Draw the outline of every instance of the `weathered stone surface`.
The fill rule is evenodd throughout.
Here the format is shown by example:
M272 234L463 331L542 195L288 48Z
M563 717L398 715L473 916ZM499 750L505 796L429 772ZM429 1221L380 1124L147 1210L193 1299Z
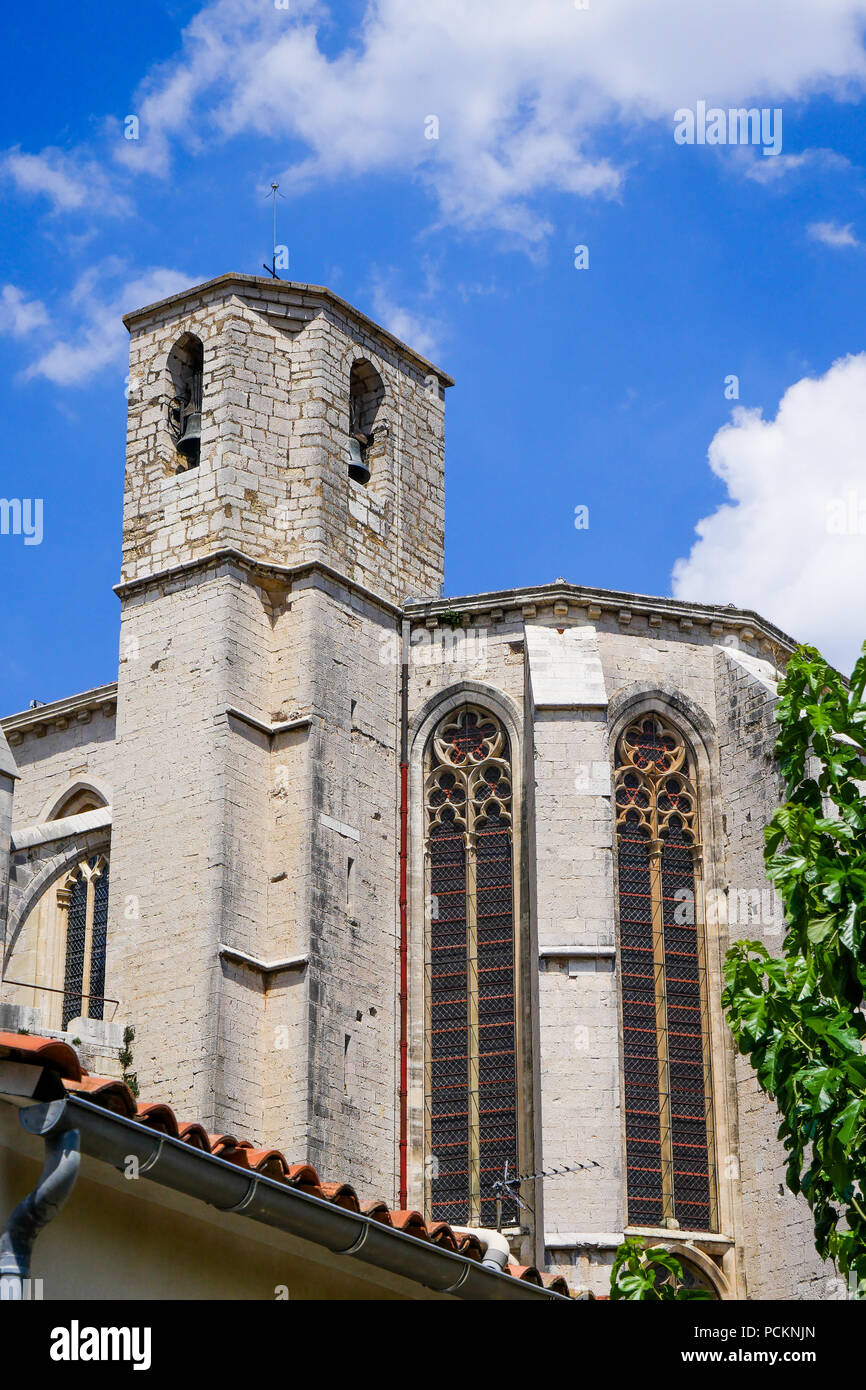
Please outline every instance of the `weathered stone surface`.
M424 1202L424 948L423 755L437 712L462 699L494 710L509 732L514 780L522 1151L537 1170L595 1160L601 1167L539 1181L515 1245L522 1258L562 1269L573 1284L604 1292L626 1214L612 767L613 741L635 711L661 709L678 724L695 754L706 890L766 911L761 834L780 792L772 758L774 665L787 640L755 615L565 585L441 600L444 510L443 414L445 377L325 291L232 277L132 317L118 685L5 720L20 778L0 806L0 892L13 836L7 964L38 972L40 955L28 945L27 920L77 859L112 848L106 994L119 1001L111 1027L135 1026L134 1066L144 1097L167 1099L179 1115L313 1162L323 1176L350 1179L362 1198L398 1195L400 629L408 623L409 891L409 1205ZM722 953L739 926L706 920L721 1230L704 1245L728 1294L765 1298L816 1296L829 1275L813 1253L808 1209L784 1192L775 1114L731 1044L720 1009ZM169 350L189 331L205 347L201 465L180 475L167 420ZM347 478L348 376L356 358L371 361L386 388L367 488ZM46 834L44 822L76 786L95 788L111 813ZM39 980L23 991L5 984L1 999L39 1028ZM100 1069L119 1075L115 1034L81 1042ZM291 962L270 973L255 962Z

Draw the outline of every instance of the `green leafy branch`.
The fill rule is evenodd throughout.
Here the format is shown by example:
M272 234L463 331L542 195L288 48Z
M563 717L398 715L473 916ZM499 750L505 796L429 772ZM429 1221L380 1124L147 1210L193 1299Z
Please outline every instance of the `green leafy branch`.
M702 1288L686 1288L683 1283L684 1277L680 1260L667 1248L659 1246L646 1247L640 1238L631 1238L624 1241L617 1249L611 1274L610 1301L628 1300L635 1301L664 1301L708 1300L713 1297L709 1290Z
M813 1212L816 1251L835 1262L842 1273L866 1277L866 1022L863 1005L866 982L866 805L858 782L866 778L866 644L848 686L813 647L798 647L789 663L775 712L779 730L776 751L788 798L765 828L765 867L784 903L787 928L782 959L774 959L760 942L736 942L726 956L723 1002L738 1049L749 1057L763 1091L775 1100L782 1120L778 1133L787 1155L786 1183L792 1192L803 1192Z
M122 1079L128 1087L135 1099L139 1097L139 1088L136 1073L131 1070L133 1061L132 1043L135 1037L135 1030L130 1024L124 1028L123 1037L123 1046L118 1055L122 1071Z

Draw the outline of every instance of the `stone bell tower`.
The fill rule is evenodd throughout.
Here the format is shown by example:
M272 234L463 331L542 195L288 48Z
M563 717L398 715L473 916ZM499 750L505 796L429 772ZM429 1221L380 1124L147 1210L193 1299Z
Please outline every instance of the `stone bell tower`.
M353 1149L352 1173L389 1174L394 1164L395 963L399 706L394 636L406 597L437 595L443 574L444 482L443 435L445 374L325 289L229 274L130 314L130 385L123 532L120 657L108 993L123 1000L124 1020L135 1026L134 1065L143 1094L166 1097L184 1117L324 1163Z

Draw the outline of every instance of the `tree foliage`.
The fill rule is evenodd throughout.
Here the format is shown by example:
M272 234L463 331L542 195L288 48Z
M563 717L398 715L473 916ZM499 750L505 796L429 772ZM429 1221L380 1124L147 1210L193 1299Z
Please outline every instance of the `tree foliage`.
M683 1288L683 1272L681 1263L674 1253L663 1247L646 1247L640 1238L631 1238L624 1241L617 1249L611 1275L610 1300L620 1300L661 1301L709 1300L713 1295L704 1288Z
M866 805L859 781L866 779L866 643L848 686L813 647L801 647L793 654L780 687L775 717L780 729L775 749L788 796L765 830L765 868L785 904L784 957L775 960L760 942L738 942L727 952L722 1000L738 1049L749 1056L762 1090L775 1100L782 1120L778 1133L787 1153L786 1186L804 1195L813 1211L816 1249L822 1257L834 1260L842 1274L866 1278L866 1031L863 1004L866 979Z

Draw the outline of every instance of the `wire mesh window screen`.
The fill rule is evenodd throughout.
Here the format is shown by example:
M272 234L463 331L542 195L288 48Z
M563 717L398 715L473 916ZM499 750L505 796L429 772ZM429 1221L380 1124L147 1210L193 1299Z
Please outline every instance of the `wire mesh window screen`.
M683 1229L714 1230L717 1222L705 942L697 911L696 868L699 858L697 799L686 746L678 731L654 714L637 719L624 732L616 748L615 777L620 913L620 962L622 999L628 1217L631 1225L648 1226L676 1223Z
M65 1030L71 1020L78 1017L103 1019L109 886L108 862L104 856L92 856L87 862L82 861L67 878L65 884L67 917L63 999L60 1025Z
M86 944L86 933L88 886L87 880L79 873L70 887L68 906L64 984L61 1027L65 1030L72 1019L82 1014L83 975Z
M99 876L95 878L93 887L94 903L89 991L90 995L88 1017L95 1019L102 1019L104 1015L104 1000L109 884L109 872L106 863Z
M426 939L426 1195L431 1218L457 1224L511 1224L519 1216L516 1203L504 1200L500 1213L494 1188L508 1161L511 1172L518 1171L511 773L509 741L498 720L475 706L463 706L439 724L428 749L425 772L428 880Z

